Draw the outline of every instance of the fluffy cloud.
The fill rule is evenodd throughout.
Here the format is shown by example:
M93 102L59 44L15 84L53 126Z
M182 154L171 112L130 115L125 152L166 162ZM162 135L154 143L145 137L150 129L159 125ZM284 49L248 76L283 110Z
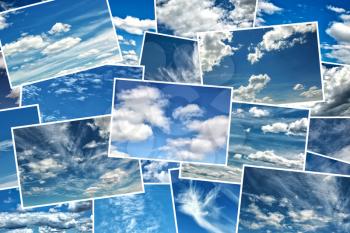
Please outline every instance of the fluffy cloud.
M128 16L124 19L118 17L114 17L113 20L114 23L117 28L117 29L121 29L131 34L140 35L142 35L144 31L148 31L151 29L155 29L156 27L156 22L155 20L147 19L141 19L130 16Z
M233 34L230 32L209 32L205 33L199 33L199 48L201 64L203 72L207 72L212 71L214 67L220 64L221 60L225 57L233 54L238 48L233 48L225 42L232 42Z
M16 104L19 104L20 100L21 91L21 87L19 87L11 89L11 91L7 96L6 94L6 98L15 99L17 99Z
M7 22L6 19L7 18L3 15L0 15L0 30L2 30L10 26Z
M58 53L62 52L71 48L75 46L81 42L81 40L80 38L72 37L67 37L63 39L62 39L51 44L46 47L42 52L42 53L46 55Z
M4 53L9 56L18 53L20 53L32 50L41 49L47 46L47 42L45 42L43 38L39 35L34 36L32 35L28 35L20 38L17 41L10 43L4 45L3 48Z
M331 5L327 5L326 9L327 7L327 9L336 13L344 13L347 11L345 9L337 7Z
M305 34L312 32L312 33L316 32L316 24L301 24L299 25L292 25L278 26L274 26L273 29L265 33L261 42L254 48L254 52L248 54L247 59L253 64L259 61L263 56L267 52L285 49L292 47L297 44L301 44L305 43Z
M259 0L258 3L257 16L255 20L255 26L261 26L265 23L265 19L264 21L263 16L264 14L271 15L283 11L283 9L266 0Z
M241 86L238 88L233 90L233 98L234 100L253 101L259 101L256 96L257 94L261 92L270 81L272 79L266 74L262 74L258 75L253 75L249 78L249 82L247 86Z
M174 31L175 35L190 37L194 37L196 32L200 32L216 30L227 30L239 27L248 27L252 26L253 18L254 18L255 6L256 1L252 0L232 0L228 3L232 5L234 10L228 10L216 5L214 0L194 0L190 1L184 0L166 0L157 5L157 17L158 23L162 24Z
M322 99L322 95L323 95L322 89L320 89L316 86L313 86L311 87L306 91L303 92L299 95L307 98L316 99L314 98L321 99Z
M305 88L303 84L296 84L293 88L293 90L298 91L306 89Z
M167 168L168 167L168 163L167 162L159 161L151 161L149 164L145 165L142 169L143 174L143 178L147 180L156 180L157 182L164 183L168 183L171 181L170 180Z
M187 121L192 119L193 118L202 116L204 113L204 111L196 104L187 104L189 105L179 107L174 110L172 115L174 119L178 119L182 121Z
M54 24L52 28L50 29L48 33L52 35L70 31L71 27L71 25L62 23L59 22L59 23Z
M266 151L258 151L254 153L248 155L249 160L261 161L274 164L275 165L290 168L301 168L303 164L304 161L303 154L297 155L294 156L299 158L295 159L288 159L282 156L277 155L273 150L268 150Z
M204 157L208 154L213 152L219 148L223 148L226 146L229 121L228 117L224 116L217 116L204 121L195 120L186 124L187 129L198 134L192 138L185 138L167 139L167 144L159 149L168 153L168 156L173 158L175 157L181 160L199 160Z
M253 107L249 109L249 112L252 116L257 118L269 116L270 113L268 113L270 112L264 109L260 109L256 107Z
M298 136L298 135L302 136L306 134L307 129L308 125L308 120L307 118L304 118L288 123L281 122L277 122L269 125L265 125L261 127L261 130L265 133L284 133L287 135L294 135Z
M159 89L153 87L141 86L134 89L123 91L117 95L118 106L116 108L113 112L112 135L112 141L143 141L153 135L152 126L157 127L165 131L169 131L170 125L169 119L165 115L165 106L167 106L168 102L167 98L162 93Z

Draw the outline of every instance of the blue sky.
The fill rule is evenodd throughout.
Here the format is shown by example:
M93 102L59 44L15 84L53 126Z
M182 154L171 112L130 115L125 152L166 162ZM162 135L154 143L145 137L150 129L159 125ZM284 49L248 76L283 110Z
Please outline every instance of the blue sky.
M187 37L195 37L197 32L209 31L247 27L252 27L255 14L256 0L194 0L190 1L184 0L156 0L157 6L157 21L158 31L162 33Z
M8 77L3 58L1 51L0 54L0 109L12 108L13 107L18 107L20 95L20 89L16 88L12 90L9 83Z
M69 233L88 232L92 232L92 201L78 202L72 202L60 205L43 207L23 210L20 206L20 198L18 189L9 189L0 191L0 220L1 224L0 229L0 233L11 232L30 232L34 233L45 232L65 232Z
M145 66L145 79L150 80L175 82L190 83L201 83L201 77L198 53L198 45L197 41L169 36L150 33L146 33L144 43L140 64Z
M170 183L170 180L168 172L169 169L178 168L181 166L177 163L171 162L157 161L147 160L143 160L141 161L142 169L143 179L145 183Z
M42 120L45 122L94 116L106 114L110 114L111 110L113 91L113 84L114 78L123 78L142 79L143 67L111 66L104 66L53 79L44 81L29 85L23 86L22 101L22 105L39 104Z
M350 125L350 118L311 118L310 125L309 137L308 142L308 151L314 152L341 160L350 161L349 155L350 151L350 139L349 135Z
M309 152L310 153L307 153L305 170L310 171L321 172L337 174L350 175L350 164L346 163L330 158L314 154Z
M95 198L143 191L141 179L139 162L135 160L108 158L107 154L108 148L110 117L103 116L103 117L59 123L40 125L15 129L14 133L19 171L20 171L20 183L24 207L29 207L89 198Z
M11 127L26 125L35 124L39 123L39 115L38 110L36 106L29 106L31 107L26 107L0 111L0 129L1 127L0 142L0 189L2 189L16 186L18 185L17 180L16 166L12 140Z
M232 113L230 131L229 154L228 167L193 165L183 164L182 177L190 177L241 183L242 164L284 168L303 169L306 139L306 135L308 124L308 111L299 109L240 103L232 103Z
M110 6L113 17L113 21L117 30L120 45L123 56L123 64L139 64L139 59L142 47L143 37L144 31L156 31L156 26L154 4L154 0L135 0L131 1L127 0L114 0L109 2Z
M61 0L46 3L5 14L5 21L2 26L0 31L3 50L8 67L10 79L12 86L21 85L25 83L51 78L102 64L112 64L121 61L120 52L118 47L118 43L106 2L98 0L87 0L79 1ZM46 11L46 15L41 13Z
M341 177L308 173L246 167L243 184L241 201L239 227L239 233L283 232L298 233L298 232L309 233L325 233L334 232L341 233L350 231L349 217L350 215L348 198L350 193L350 179L347 177Z
M170 170L171 176L173 193L178 230L179 233L185 233L189 232L204 233L212 232L215 233L234 232L236 225L240 187L239 185L218 183L202 181L187 180L178 178L179 170Z
M318 21L319 30L322 55L322 60L328 62L335 62L345 64L350 64L350 48L349 50L350 36L349 34L350 28L349 24L350 20L350 1L322 0L323 1L304 0L270 0L266 1L259 0L260 15L257 19L258 24L263 25L272 25L279 24L303 22Z
M94 201L95 225L95 231L108 233L113 232L133 232L156 233L175 233L176 231L172 204L170 186L168 185L145 185L145 193L143 194L130 195L106 199L102 199Z
M222 85L229 86L234 88L234 100L253 102L276 103L289 103L322 100L322 88L318 45L316 28L316 24L302 24L291 26L279 26L266 28L242 30L230 32L210 32L200 34L200 55L203 74L203 84Z
M227 88L218 88L198 86L125 80L116 80L114 105L112 125L110 157L129 157L145 159L160 159L170 161L190 161L206 163L226 164L226 149L229 124L231 90Z
M36 3L38 3L45 0L3 0L1 1L0 2L0 11L6 11L12 9L21 7Z

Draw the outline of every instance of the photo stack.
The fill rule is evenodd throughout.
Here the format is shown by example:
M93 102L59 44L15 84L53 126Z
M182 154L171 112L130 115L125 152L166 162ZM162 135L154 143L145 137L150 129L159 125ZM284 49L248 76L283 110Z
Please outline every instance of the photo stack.
M47 0L0 0L0 233L281 233L350 233L350 0Z

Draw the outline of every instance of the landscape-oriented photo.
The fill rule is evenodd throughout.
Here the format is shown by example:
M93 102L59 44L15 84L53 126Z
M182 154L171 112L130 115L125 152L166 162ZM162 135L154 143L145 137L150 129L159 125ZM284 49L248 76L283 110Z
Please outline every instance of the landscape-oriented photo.
M308 152L306 158L306 162L305 169L306 171L310 171L328 173L346 175L350 175L350 164L339 161L338 160L323 156Z
M22 105L39 104L42 122L49 122L61 120L72 119L102 115L107 114L111 114L111 108L113 96L113 88L114 78L119 78L142 79L143 67L115 66L107 65L56 78L28 85L22 87Z
M193 38L196 37L197 32L211 31L216 30L231 30L237 28L241 28L252 27L255 16L255 13L257 0L193 0L189 1L185 0L156 0L156 8L158 32L161 33Z
M92 201L75 202L71 202L53 206L25 209L21 208L20 199L20 195L18 189L9 189L0 191L0 233L38 233L55 232L78 233L83 232L92 233L93 218L92 215Z
M179 163L169 162L160 161L148 160L142 160L141 162L143 179L144 183L155 183L168 184L170 183L169 170L170 169L178 168L180 167Z
M139 192L143 192L143 185L140 172L140 166L139 161L135 160L109 158L107 154L108 150L110 116L103 116L95 118L80 120L54 123L17 128L13 129L22 199L23 199L23 207L30 207L42 205L94 198L99 198Z
M112 115L110 157L131 158L147 160L161 160L171 162L185 161L212 164L227 164L227 147L229 130L231 89L227 88L150 82L131 80L116 80L114 102Z
M215 182L188 180L178 178L179 170L170 170L171 177L172 191L178 230L178 233L196 232L197 233L218 233L235 232L237 216L240 191L240 186L235 184L227 184Z
M181 173L181 177L186 178L195 178L240 183L241 179L242 169L244 164L251 165L281 168L286 168L302 170L304 166L306 141L306 137L309 121L308 119L309 111L304 109L297 109L264 105L237 103L233 102L232 107L232 114L230 131L228 167L216 166L207 166L183 163Z
M0 136L0 189L12 188L18 186L15 157L12 138L11 127L14 127L26 125L36 124L40 123L39 114L37 106L29 106L27 107L17 108L5 110L0 110L0 127L1 131Z
M350 214L348 198L349 194L350 181L349 177L322 174L318 174L307 172L300 172L249 167L245 167L239 216L238 233L251 233L272 232L277 233L288 232L292 233L307 232L315 232L319 233L334 232L349 232L350 226L348 219Z
M322 58L323 61L345 64L350 64L350 24L350 1L324 0L320 1L306 0L258 0L258 14L255 24L256 26L265 25L272 25L290 23L317 21L319 30Z
M174 82L187 83L194 83L201 84L201 76L198 52L198 43L196 40L186 39L146 32L144 37L144 41L140 63L140 64L145 66L145 74L144 79L147 80Z
M97 200L94 201L94 215L95 217L94 228L96 232L106 233L115 232L135 232L158 233L176 233L176 228L172 203L170 185L145 185L145 193Z
M109 2L113 18L113 22L116 28L123 58L122 64L134 65L138 65L142 48L143 40L143 35L145 31L155 31L156 29L155 11L154 6L154 0L135 0L131 1L127 0L113 0Z
M199 33L199 52L204 84L216 85L233 87L233 99L237 101L242 101L281 104L298 102L323 101L321 69L316 23L303 23L305 24L283 25L268 27L243 30L211 32Z
M327 156L340 160L347 162L350 162L350 139L349 135L350 125L350 118L311 118L310 123L309 135L308 142L308 150L311 152L315 152Z
M0 32L3 52L8 68L10 82L12 87L35 82L68 74L100 65L107 64L114 64L122 61L117 36L113 26L107 2L102 0L83 0L79 1L63 0L52 1L19 10L2 15L2 24Z
M11 89L6 69L5 64L3 57L2 52L0 52L0 110L2 109L18 107L20 103L20 91L21 91L20 87L12 89Z

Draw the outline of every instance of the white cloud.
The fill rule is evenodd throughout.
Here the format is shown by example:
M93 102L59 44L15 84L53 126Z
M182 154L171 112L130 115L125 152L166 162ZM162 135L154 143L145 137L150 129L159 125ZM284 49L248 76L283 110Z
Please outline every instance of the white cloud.
M182 121L187 121L192 119L193 118L199 117L203 115L204 113L204 111L196 104L187 104L189 105L179 107L174 110L172 115L174 119L178 119Z
M5 98L17 99L19 100L20 98L21 88L19 87L15 88L13 88L9 94L5 96L7 97Z
M47 42L45 42L43 38L39 35L35 36L31 35L27 35L20 38L16 41L11 43L6 44L3 46L3 50L5 55L10 56L17 53L22 53L27 51L41 49L47 46Z
M231 0L229 4L235 9L233 10L228 10L215 5L215 0L194 0L190 1L184 0L170 0L157 5L157 18L158 22L173 30L176 35L188 37L194 37L196 32L200 32L218 30L230 30L239 27L251 27L254 17L255 5L256 1L252 0Z
M270 212L266 214L255 204L251 203L245 211L250 213L254 215L257 220L254 225L253 224L247 227L254 230L256 230L262 228L266 226L272 226L278 229L282 229L282 221L286 218L281 213L277 212Z
M306 89L305 88L303 84L297 83L299 84L296 84L293 88L293 90L298 91Z
M219 148L223 148L226 146L228 129L229 125L229 121L228 117L224 116L217 116L204 121L195 120L191 122L187 122L186 126L188 130L197 133L196 137L190 138L185 138L167 139L167 144L159 149L166 152L171 159L175 157L180 160L200 160L208 154L213 152Z
M58 53L62 52L71 48L75 46L81 42L81 40L80 38L72 37L66 37L47 46L42 52L42 53L46 55Z
M277 6L272 3L265 0L259 0L258 3L258 14L264 13L267 14L271 15L282 11L283 10L282 8Z
M0 30L2 30L10 26L7 22L7 21L4 15L0 15Z
M165 115L165 107L168 103L167 99L159 89L153 87L141 86L134 89L123 91L117 94L117 101L119 101L119 106L113 111L112 134L112 141L143 141L153 135L152 127L158 127L167 132L170 128L170 124L169 120Z
M121 29L131 34L140 35L141 35L145 32L143 31L148 31L151 29L155 29L156 27L156 22L155 20L147 19L142 19L136 18L132 16L128 16L124 19L118 17L114 17L113 20L114 23L117 28L117 29Z
M170 181L169 175L168 174L168 170L165 169L168 167L168 163L167 162L159 161L151 161L150 163L143 167L143 175L144 179L149 180L155 180L161 183L169 183Z
M313 86L311 87L306 91L303 92L299 95L307 98L316 99L322 99L322 95L323 95L322 89L320 89L316 86Z
M257 118L269 116L270 113L268 113L270 112L264 109L260 109L256 107L253 107L249 109L249 112L252 116Z
M238 88L233 90L233 98L234 100L255 101L259 101L256 96L257 94L261 92L270 81L272 79L266 74L261 74L257 75L253 75L249 78L249 82L247 86L241 86Z
M336 13L344 13L347 11L345 9L337 7L331 5L327 5L326 9L327 7L327 9Z
M58 22L59 23L54 24L52 28L50 29L48 33L52 35L70 31L71 27L71 25Z
M337 22L333 22L330 27L326 30L326 33L333 37L335 39L339 42L345 42L349 43L350 41L350 25L345 23Z
M0 141L0 151L8 151L12 148L13 144L12 145L12 140L2 140L4 141Z
M258 151L254 153L248 155L248 158L252 160L258 161L262 161L274 164L275 165L290 168L301 168L303 164L304 160L303 158L303 154L297 155L294 156L299 158L295 159L292 159L286 158L282 156L277 155L273 150L268 150L266 151Z
M91 56L100 54L100 51L97 49L91 49L87 51L78 55L78 58L82 58L91 57Z
M273 29L265 33L261 42L254 48L254 52L248 54L247 59L253 64L259 61L263 56L267 52L285 49L292 47L297 44L301 44L306 43L304 34L311 32L313 33L316 32L316 24L302 24L298 25L294 25L274 26Z
M287 123L283 122L278 122L268 125L263 125L261 128L261 130L265 133L284 133L287 135L301 135L301 136L305 135L307 130L308 124L308 120L307 118L303 118L292 122Z
M65 169L65 165L60 163L52 158L47 158L36 162L30 162L26 165L32 170L30 171L37 174L41 174L43 177L45 173L48 174L54 174L50 172L55 171Z
M213 70L213 67L218 66L224 57L228 56L233 55L234 51L238 50L238 48L234 48L224 42L226 41L231 43L233 36L232 32L209 32L205 33L199 33L199 44L200 60L203 72L208 72Z

